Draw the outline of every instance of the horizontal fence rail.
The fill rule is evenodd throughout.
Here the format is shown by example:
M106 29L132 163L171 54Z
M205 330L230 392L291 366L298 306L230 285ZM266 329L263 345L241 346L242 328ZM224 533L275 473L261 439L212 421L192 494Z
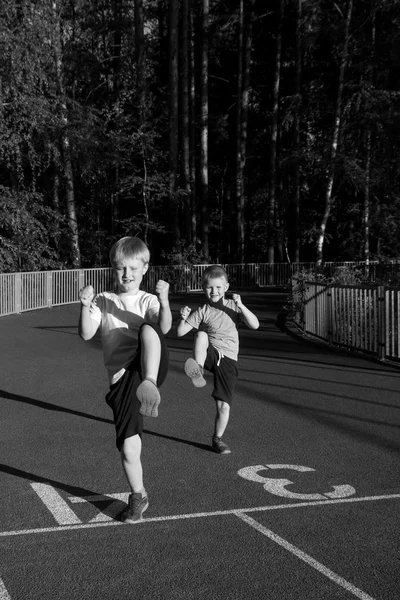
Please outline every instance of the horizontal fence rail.
M68 270L24 273L0 274L0 316L4 316L31 310L77 302L79 301L79 290L86 285L92 285L97 293L113 288L112 268L93 268ZM273 264L256 263L252 264L227 264L223 265L227 271L231 288L241 288L275 286L287 286L293 276L303 269L308 270L314 268L314 263ZM178 265L150 266L143 282L143 290L154 291L157 281L161 279L168 281L172 292L202 291L202 272L210 265L204 264L198 265Z
M322 284L318 282L305 280L301 282L303 298L303 308L293 312L293 321L306 333L326 341L330 344L370 354L382 360L400 360L400 289L391 286ZM298 285L298 280L294 277L293 286Z
M377 263L342 262L323 264L323 272L326 277L331 277L347 267L361 269L371 283L359 285L324 284L317 281L302 280L303 292L302 304L293 310L293 319L303 331L335 345L371 354L383 359L400 360L400 288L373 284L380 273L381 266ZM97 293L114 288L112 268L93 268L43 272L0 274L0 316L38 309L78 302L80 288L91 284ZM311 275L315 271L315 263L252 263L248 264L223 264L228 274L231 289L260 288L271 286L285 287L291 285L293 290L299 281L298 274L306 272ZM168 281L172 292L200 291L202 287L202 275L207 265L178 265L150 266L143 282L143 290L154 291L157 281L161 279ZM388 267L394 275L400 272L400 264L396 262ZM384 265L387 274L388 265Z

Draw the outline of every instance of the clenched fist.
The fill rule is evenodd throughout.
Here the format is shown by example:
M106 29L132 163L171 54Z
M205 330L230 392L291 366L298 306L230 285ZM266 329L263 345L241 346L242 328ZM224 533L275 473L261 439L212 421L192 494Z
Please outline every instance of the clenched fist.
M233 294L232 297L233 300L238 307L239 308L241 308L242 304L241 296L238 294Z
M89 306L94 297L94 291L93 286L89 285L79 290L79 298L83 306Z
M180 309L180 313L181 319L186 321L187 317L190 315L191 311L190 307L186 306Z
M160 304L164 304L168 303L169 285L169 283L168 283L163 280L159 280L156 285L155 290L156 294L158 297Z

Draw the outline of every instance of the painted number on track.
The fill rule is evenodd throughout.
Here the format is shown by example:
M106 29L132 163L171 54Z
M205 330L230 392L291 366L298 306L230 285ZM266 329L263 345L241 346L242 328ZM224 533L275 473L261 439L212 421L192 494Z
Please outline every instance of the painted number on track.
M294 485L294 482L285 478L276 478L259 475L259 471L280 470L291 470L299 472L311 472L316 470L302 465L278 464L268 464L266 465L258 465L241 468L238 472L238 475L248 480L263 484L263 488L268 492L277 496L301 500L316 500L345 498L353 495L357 492L352 486L345 484L343 485L333 486L333 491L329 491L323 494L304 494L293 492L287 489L287 486Z

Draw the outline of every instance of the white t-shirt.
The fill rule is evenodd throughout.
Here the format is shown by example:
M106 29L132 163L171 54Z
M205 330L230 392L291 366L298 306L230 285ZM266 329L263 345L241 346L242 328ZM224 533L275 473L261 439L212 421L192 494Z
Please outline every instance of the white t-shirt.
M138 331L141 325L146 322L157 323L160 306L157 296L140 290L136 295L128 297L129 303L128 311L117 294L110 292L104 292L96 295L91 304L90 308L91 318L100 325L99 330L101 338L105 366L108 372L111 385L116 383L125 372L125 368L132 360L136 351L138 339Z

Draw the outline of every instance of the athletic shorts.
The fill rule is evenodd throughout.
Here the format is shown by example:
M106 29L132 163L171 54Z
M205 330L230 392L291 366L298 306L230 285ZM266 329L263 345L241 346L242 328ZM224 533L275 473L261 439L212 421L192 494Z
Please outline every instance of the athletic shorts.
M124 374L116 383L111 385L108 393L106 396L106 403L112 408L116 432L116 444L119 451L121 450L125 439L137 434L141 435L143 431L143 417L140 413L140 402L136 395L136 391L142 380L141 367L141 331L142 325L139 331L137 351L131 363L127 366ZM146 323L146 325L150 325L158 333L161 344L161 357L159 371L157 381L157 386L161 386L167 376L169 363L168 351L166 345L163 334L157 325Z
M214 387L212 395L216 401L221 400L231 405L233 400L233 395L234 389L239 372L236 361L227 357L221 357L217 350L210 344L208 348L206 360L204 366L205 369L213 373L214 377Z

